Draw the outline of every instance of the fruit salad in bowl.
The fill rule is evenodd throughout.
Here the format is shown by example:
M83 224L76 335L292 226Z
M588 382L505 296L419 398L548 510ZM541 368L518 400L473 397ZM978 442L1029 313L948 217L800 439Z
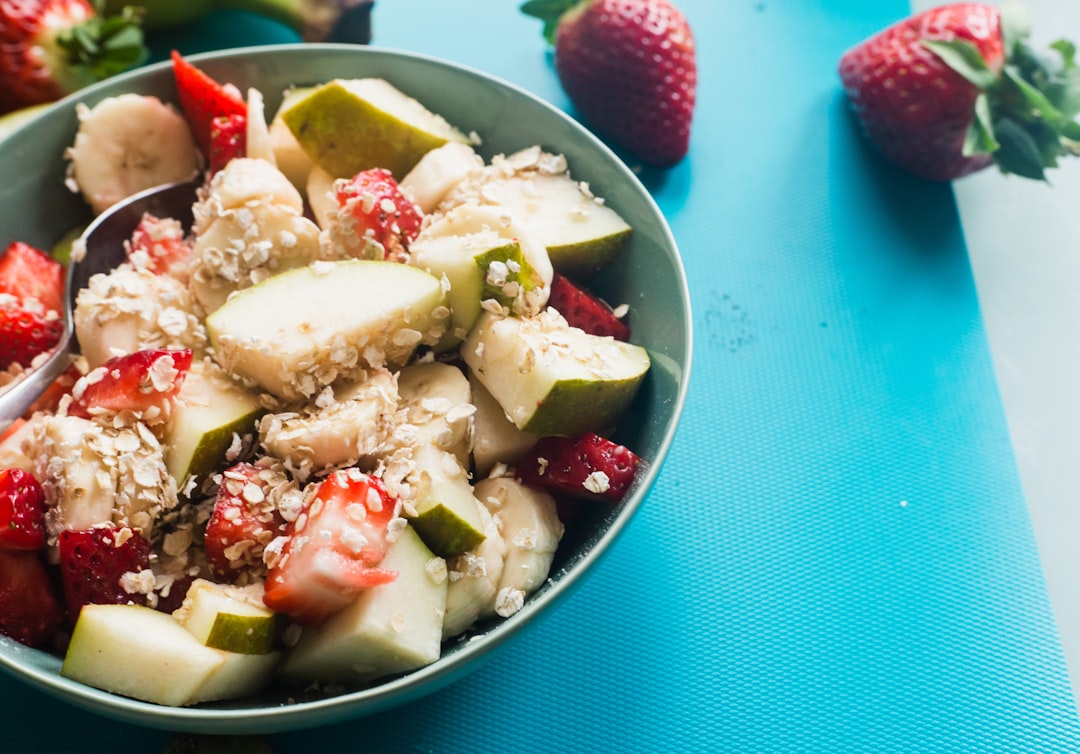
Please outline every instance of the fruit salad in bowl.
M307 44L182 58L98 86L56 105L39 134L17 133L0 149L0 165L30 158L45 143L59 148L29 189L65 216L38 223L26 197L0 209L0 225L12 246L2 258L49 271L6 294L5 309L39 316L44 335L6 366L13 381L49 352L63 266L44 251L67 231L153 185L192 180L191 209L173 217L145 214L124 245L124 262L93 277L74 299L75 348L63 377L0 440L0 665L71 701L120 718L175 729L241 732L313 725L403 700L449 680L566 592L624 527L656 477L681 412L689 366L689 309L681 266L667 226L639 182L603 146L566 117L514 87L448 64L402 53ZM73 264L89 252L80 238L70 247Z

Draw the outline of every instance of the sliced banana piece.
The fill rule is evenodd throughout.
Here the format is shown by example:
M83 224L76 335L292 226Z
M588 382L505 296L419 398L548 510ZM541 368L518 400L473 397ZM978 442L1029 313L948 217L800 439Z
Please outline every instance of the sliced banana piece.
M265 107L263 97L260 91L254 88L249 88L247 93L246 138L245 152L248 158L261 159L277 168L276 157L265 115Z
M470 145L459 142L449 142L428 152L427 152L399 184L403 191L427 214L431 213L454 187L463 180L481 170L484 166L483 160Z
M72 146L68 151L71 183L83 196L95 213L100 213L115 203L136 192L165 183L188 180L201 168L201 158L186 121L176 109L154 97L129 93L105 99L91 109L80 104L77 109L80 125Z
M306 189L309 205L319 227L325 230L329 228L338 210L338 203L334 191L334 183L336 179L330 173L315 164L310 170L307 177Z
M279 459L302 480L308 478L312 472L352 464L374 453L385 440L391 428L398 401L398 393L393 375L387 369L373 370L366 380L333 393L328 387L312 405L300 411L264 415L259 424L260 441L267 453Z
M472 626L480 616L494 614L496 597L504 567L506 548L493 518L485 505L477 504L478 511L486 537L474 550L447 561L448 577L447 603L443 626L443 639L458 635Z
M437 361L410 365L402 369L398 376L398 386L403 414L401 418L408 426L408 439L412 445L429 444L455 455L462 467L468 468L472 436L472 419L475 409L471 402L470 382L460 368Z
M509 617L522 607L525 599L547 579L555 553L565 528L558 517L554 498L546 493L526 487L512 477L489 477L477 483L474 490L475 497L487 507L494 520L506 549L504 567L499 582L493 611L501 617Z
M302 214L304 207L303 198L285 175L272 164L262 159L238 158L231 161L213 176L207 189L193 207L194 217L193 231L197 234L202 233L218 216L227 211L241 208L252 203L265 202L294 210L296 214Z

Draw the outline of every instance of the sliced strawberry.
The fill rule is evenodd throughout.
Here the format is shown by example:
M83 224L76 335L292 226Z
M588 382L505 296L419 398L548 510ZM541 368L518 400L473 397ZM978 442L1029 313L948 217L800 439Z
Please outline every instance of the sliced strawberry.
M170 218L159 218L146 212L133 233L127 248L127 256L135 265L149 270L157 275L170 274L186 267L191 260L193 251L185 236L182 224L177 220Z
M174 581L165 588L161 589L158 593L155 609L161 612L172 613L181 607L188 592L194 580L193 576L184 574L176 577Z
M0 470L0 549L27 550L36 550L44 547L46 540L44 517L46 506L44 491L34 476L19 467Z
M279 556L271 563L265 584L264 603L273 610L287 614L297 623L317 625L349 604L365 589L392 581L398 574L378 567L388 548L388 525L395 516L395 502L379 479L354 469L335 472L321 483L307 510L288 527L286 540Z
M577 438L553 437L541 438L518 465L516 471L518 479L528 486L562 492L581 499L616 501L621 499L635 478L636 470L643 462L637 455L625 447L592 433L586 433Z
M52 383L33 403L24 416L28 418L38 412L55 413L63 396L70 394L78 379L83 375L77 364L73 363L58 377Z
M338 183L336 197L342 214L353 222L352 231L359 236L382 247L381 259L399 259L419 233L423 212L403 194L389 170L374 168L358 173L351 181Z
M41 646L57 631L63 619L63 610L47 571L38 553L7 550L0 550L0 633L28 646L34 647Z
M23 308L19 303L5 302L0 305L0 369L6 369L15 364L29 366L35 357L52 349L59 341L63 333L63 321L53 313L45 314Z
M0 434L0 445L1 445L16 434L19 430L27 424L27 419L21 417L16 419L5 429Z
M99 414L129 410L138 413L143 420L149 423L157 423L169 418L172 401L180 389L191 366L192 354L190 349L167 350L163 349L151 349L113 358L78 380L72 392L73 400L68 409L69 415L90 419Z
M54 311L58 312L63 308L64 285L64 269L62 265L45 252L22 242L13 242L7 248L0 260L0 293L9 294L24 302L30 299L40 301L43 312Z
M209 170L211 174L218 172L232 159L246 156L246 138L247 120L246 115L234 114L227 116L219 116L214 118L211 123L209 154Z
M209 157L211 153L211 139L212 121L219 116L246 115L247 110L245 102L234 87L224 86L190 63L174 50L171 57L179 102L198 145L205 156Z
M75 621L83 604L146 604L146 595L137 590L129 591L125 586L125 574L138 574L149 568L151 549L149 542L133 528L105 525L83 530L62 530L59 535L59 564L69 620Z
M570 325L597 336L609 336L622 341L629 341L630 327L618 317L607 303L584 289L577 286L556 272L551 285L548 306L558 311Z
M260 476L261 469L249 463L240 463L229 468L223 473L211 516L207 524L204 541L205 551L215 573L220 577L232 579L244 570L261 570L266 546L285 531L285 521L269 499L269 486Z

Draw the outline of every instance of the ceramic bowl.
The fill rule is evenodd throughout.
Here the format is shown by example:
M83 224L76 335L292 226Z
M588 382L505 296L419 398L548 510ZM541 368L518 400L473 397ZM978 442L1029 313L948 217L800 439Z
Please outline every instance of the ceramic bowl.
M450 640L436 663L374 686L315 696L301 696L293 689L273 686L258 697L180 709L157 706L94 689L59 676L62 658L0 638L0 669L71 704L117 720L168 730L213 733L272 732L326 724L367 714L429 693L464 673L532 621L537 621L593 569L648 495L671 443L684 404L691 358L691 312L684 273L674 239L660 211L638 179L607 147L565 114L519 88L474 70L429 57L368 47L311 44L257 47L192 56L191 60L219 81L261 89L269 113L275 112L285 88L341 78L383 77L462 129L480 134L484 158L536 144L565 155L575 178L585 181L635 228L618 263L590 282L609 301L630 304L633 340L649 350L654 366L615 439L634 449L648 464L630 492L618 506L587 506L583 515L568 529L547 582L512 618L477 625L468 641ZM59 102L38 119L0 142L0 245L19 239L48 249L69 228L89 218L82 200L66 188L64 152L77 128L76 103L89 104L127 91L176 101L171 67L159 64L113 78Z

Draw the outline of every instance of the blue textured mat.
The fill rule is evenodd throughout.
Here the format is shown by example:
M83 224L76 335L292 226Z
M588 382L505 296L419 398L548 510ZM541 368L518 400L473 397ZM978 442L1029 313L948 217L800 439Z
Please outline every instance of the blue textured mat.
M409 752L658 751L1080 751L1080 730L1015 466L951 190L904 178L866 149L843 109L834 64L849 45L908 12L901 0L680 0L698 36L702 86L691 158L666 175L644 175L681 244L695 308L696 352L687 414L659 483L636 519L592 577L554 612L461 682L412 704L346 725L270 738L277 752L354 749ZM511 80L565 107L534 22L518 15L513 0L454 3L386 0L375 7L376 42L443 56ZM0 677L4 751L102 751L152 751L169 736L100 721Z

